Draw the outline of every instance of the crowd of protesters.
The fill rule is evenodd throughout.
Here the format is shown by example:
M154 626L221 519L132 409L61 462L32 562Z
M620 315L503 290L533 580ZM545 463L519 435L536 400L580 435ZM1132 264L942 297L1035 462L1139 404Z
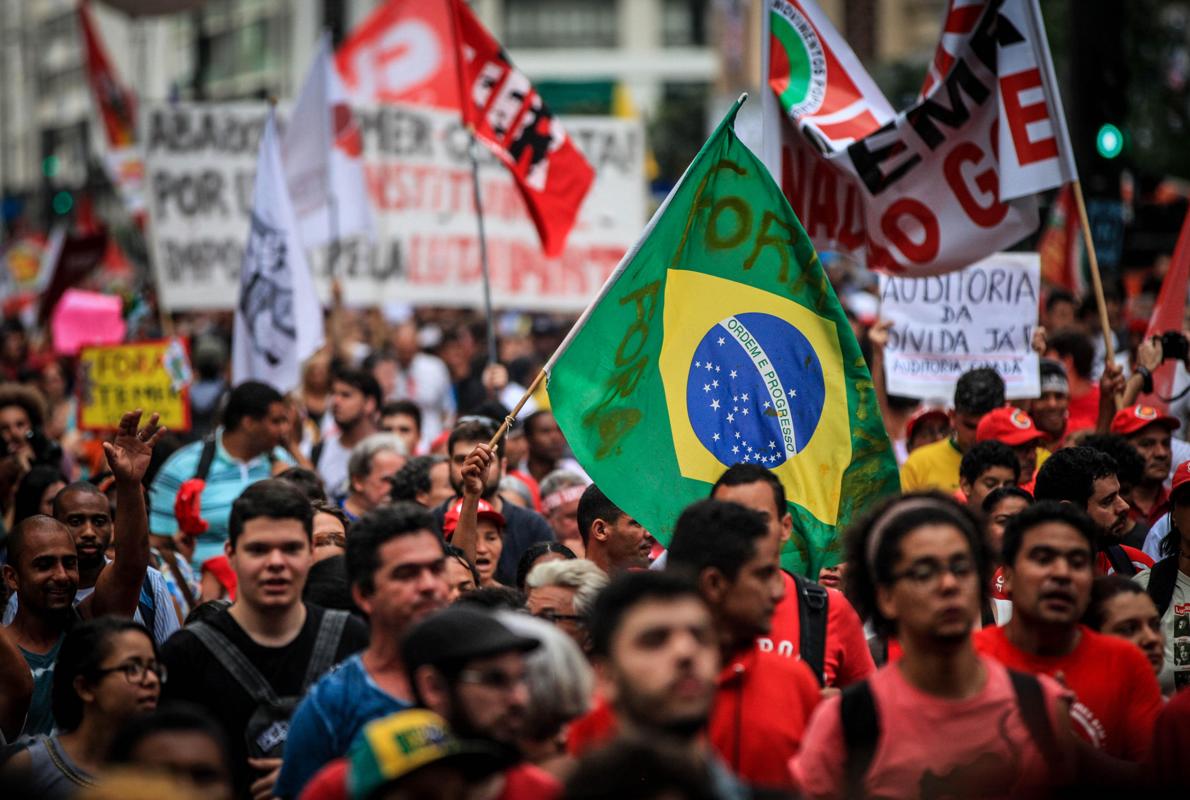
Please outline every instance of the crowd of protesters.
M963 374L951 397L919 402L886 394L880 372L889 325L858 312L852 322L871 366L903 488L839 534L843 561L809 577L783 572L780 557L794 535L796 491L758 464L727 465L706 498L680 511L666 547L602 492L572 455L544 392L534 393L503 439L494 434L566 330L564 320L499 319L499 363L486 364L483 327L459 312L345 315L333 321L334 344L305 364L301 388L287 396L260 382L229 384L226 340L217 317L180 320L193 341L192 431L163 431L151 409L129 409L116 432L102 435L75 429L74 364L47 354L16 320L5 323L0 344L0 465L4 622L0 632L0 790L3 797L444 798L1046 797L1072 791L1148 792L1190 787L1190 597L1190 403L1175 399L1160 410L1138 402L1164 360L1161 339L1143 339L1124 305L1112 304L1116 360L1109 363L1086 303L1052 289L1041 306L1039 398L1008 402L1001 376L986 367Z

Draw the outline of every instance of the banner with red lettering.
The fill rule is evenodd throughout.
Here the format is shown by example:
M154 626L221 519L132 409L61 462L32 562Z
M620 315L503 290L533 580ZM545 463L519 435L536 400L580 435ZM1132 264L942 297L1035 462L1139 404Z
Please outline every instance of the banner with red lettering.
M933 275L960 269L1033 233L1038 226L1037 193L1076 179L1060 101L1035 0L988 0L975 15L968 4L950 10L934 65L950 66L942 80L927 80L927 93L909 108L882 123L887 104L872 88L847 93L846 86L865 87L871 82L841 36L811 0L768 0L765 19L769 92L765 92L765 158L818 249L848 253L874 269L892 274ZM851 138L824 132L823 117L829 122L852 119ZM852 100L837 111L825 106L835 94Z

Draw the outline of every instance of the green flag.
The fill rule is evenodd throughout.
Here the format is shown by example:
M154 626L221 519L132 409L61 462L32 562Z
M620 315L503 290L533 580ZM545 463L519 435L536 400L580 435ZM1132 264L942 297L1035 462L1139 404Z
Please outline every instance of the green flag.
M804 230L762 163L736 137L733 125L742 97L706 142L683 177L546 368L552 410L578 460L608 497L666 545L682 508L706 496L726 467L738 463L758 464L778 476L786 491L795 532L782 557L785 568L815 577L820 566L839 562L836 533L875 501L899 489L896 465L882 422L871 378L848 322Z

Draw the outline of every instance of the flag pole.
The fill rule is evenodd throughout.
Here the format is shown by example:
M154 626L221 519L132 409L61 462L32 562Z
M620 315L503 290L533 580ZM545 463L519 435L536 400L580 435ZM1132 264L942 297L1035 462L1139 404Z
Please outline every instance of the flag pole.
M339 234L338 206L334 191L332 168L333 149L335 145L334 117L332 110L329 114L323 129L327 142L326 168L324 178L326 185L329 243L327 251L328 269L331 284L330 349L333 358L338 354L342 312L342 287L337 264L340 247ZM319 49L326 50L328 62L323 73L324 91L323 100L330 101L330 70L335 68L333 63L330 49L331 37L329 30L324 29ZM324 107L329 111L329 103L323 102Z
M1115 355L1102 281L1080 180L1071 181L1088 258L1093 289L1096 299L1101 330L1105 348L1105 364L1114 363ZM1116 402L1118 407L1120 399L1117 397Z
M468 130L470 137L468 151L471 168L474 203L477 221L480 258L483 283L484 308L487 324L487 346L489 366L497 363L497 348L491 294L491 285L479 169L478 142L473 127L468 123Z

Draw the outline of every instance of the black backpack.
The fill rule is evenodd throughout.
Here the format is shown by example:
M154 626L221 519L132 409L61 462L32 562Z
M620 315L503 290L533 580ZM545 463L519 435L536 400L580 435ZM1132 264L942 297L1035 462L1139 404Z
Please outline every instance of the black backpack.
M847 798L865 798L864 784L879 743L881 732L880 718L870 686L866 679L848 687L842 691L840 710L843 735L846 748L845 775ZM1048 764L1060 763L1062 755L1046 709L1045 697L1039 680L1034 675L1008 669L1017 705L1029 734Z
M1107 547L1104 552L1109 560L1115 573L1124 577L1133 577L1137 572L1136 566L1121 545L1114 544Z
M1164 616L1170 605L1176 584L1179 571L1178 566L1178 556L1174 555L1157 562L1151 570L1147 587L1147 592L1156 606L1160 617Z
M194 633L198 640L250 696L257 705L245 729L244 734L249 757L268 758L281 757L288 735L290 717L309 686L332 666L349 616L346 611L326 610L320 622L315 642L299 694L295 696L282 698L277 695L271 685L225 635L207 622L198 622L186 627Z
M792 575L798 592L799 638L799 656L813 671L821 686L825 686L825 655L826 635L829 606L829 595L826 589L818 584L798 575Z

